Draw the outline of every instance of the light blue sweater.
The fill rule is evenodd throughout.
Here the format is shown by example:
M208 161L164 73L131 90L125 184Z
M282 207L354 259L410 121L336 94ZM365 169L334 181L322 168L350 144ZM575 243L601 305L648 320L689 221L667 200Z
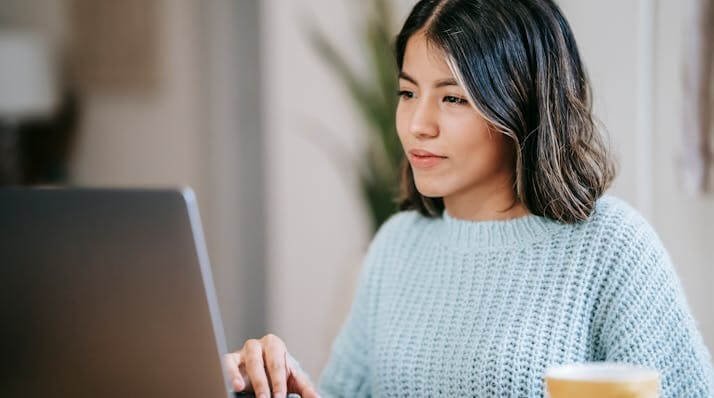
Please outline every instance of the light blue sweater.
M657 234L639 213L622 200L606 195L597 201L595 211L587 222L568 226L533 214L512 220L479 222L456 219L445 212L442 218L426 218L414 211L403 211L393 216L382 226L368 248L350 312L332 346L330 359L317 384L322 397L543 397L544 391L543 373L547 366L586 361L619 361L647 365L660 370L662 397L714 397L714 376L710 355L699 334L674 267Z

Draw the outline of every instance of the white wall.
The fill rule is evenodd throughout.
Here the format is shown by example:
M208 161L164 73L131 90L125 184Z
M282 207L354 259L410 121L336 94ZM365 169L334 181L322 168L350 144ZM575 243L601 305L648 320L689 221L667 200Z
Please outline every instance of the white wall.
M683 155L681 149L683 94L681 82L684 51L686 21L685 14L692 5L692 0L676 2L662 0L658 2L656 47L657 59L655 80L655 98L654 165L655 184L650 188L655 201L655 225L671 254L681 277L690 302L710 352L714 352L714 292L711 288L714 284L714 195L710 194L699 198L688 197L680 187L681 178L676 171L679 157Z

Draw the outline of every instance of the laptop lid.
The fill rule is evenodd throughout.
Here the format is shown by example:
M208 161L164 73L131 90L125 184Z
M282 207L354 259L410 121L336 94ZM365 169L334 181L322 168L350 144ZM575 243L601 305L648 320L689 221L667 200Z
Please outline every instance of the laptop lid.
M8 398L42 395L55 398L112 397L228 397L229 388L222 370L221 357L227 351L194 192L189 190L71 189L0 189L0 396Z

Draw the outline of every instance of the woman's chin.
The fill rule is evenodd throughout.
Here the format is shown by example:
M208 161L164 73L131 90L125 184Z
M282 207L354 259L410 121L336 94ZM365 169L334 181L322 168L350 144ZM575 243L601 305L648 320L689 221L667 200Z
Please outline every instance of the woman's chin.
M441 187L436 186L429 184L420 184L415 181L416 188L421 195L425 197L431 198L444 197L445 190Z

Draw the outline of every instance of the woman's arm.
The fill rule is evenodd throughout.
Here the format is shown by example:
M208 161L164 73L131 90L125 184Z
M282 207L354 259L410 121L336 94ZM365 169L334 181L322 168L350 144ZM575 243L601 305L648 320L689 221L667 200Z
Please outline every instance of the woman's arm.
M372 384L370 379L371 357L370 353L373 342L374 326L385 255L399 238L411 219L409 212L399 212L388 219L380 228L370 244L362 264L353 301L349 313L332 345L330 358L318 382L318 391L323 398L342 397L357 398L370 396Z
M607 361L625 362L645 365L656 369L660 372L662 397L714 397L714 372L712 368L711 357L696 326L696 322L690 310L679 279L671 262L669 255L650 226L646 225L640 234L640 238L630 242L630 247L636 255L628 256L632 259L620 262L610 279L614 284L608 296L610 300L603 315L604 321L601 338Z
M318 383L318 392L323 398L342 397L368 397L370 392L369 371L369 352L370 340L369 336L370 308L370 274L371 266L366 260L361 271L354 299L349 313L332 345L330 357Z

